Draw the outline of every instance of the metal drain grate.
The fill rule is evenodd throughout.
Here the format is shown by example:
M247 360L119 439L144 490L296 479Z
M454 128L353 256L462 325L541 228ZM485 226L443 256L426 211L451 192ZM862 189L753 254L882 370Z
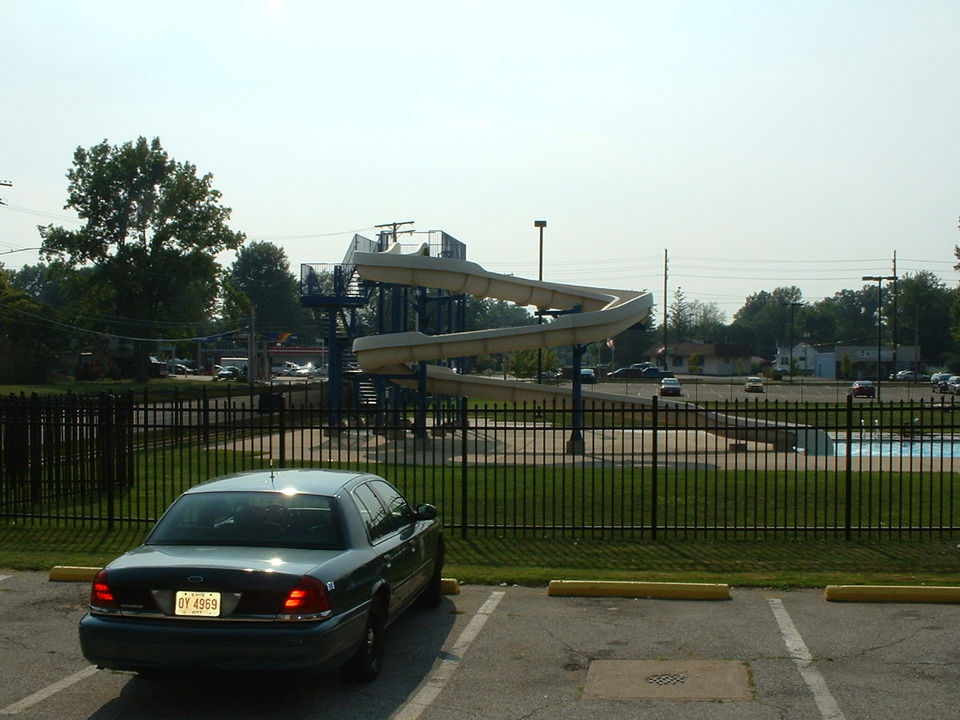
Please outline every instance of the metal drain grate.
M684 683L686 679L686 676L682 674L656 674L647 677L647 682L651 684L662 686L680 685Z

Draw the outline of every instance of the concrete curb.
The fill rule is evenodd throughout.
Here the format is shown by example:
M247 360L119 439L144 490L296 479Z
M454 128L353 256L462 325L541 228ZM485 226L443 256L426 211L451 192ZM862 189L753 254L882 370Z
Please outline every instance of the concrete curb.
M67 566L54 566L49 573L49 581L75 582L92 582L93 578L102 568Z
M960 603L960 587L936 586L873 586L837 585L826 587L824 595L826 601L847 602L941 603Z
M460 594L460 584L457 579L449 578L441 578L441 593L444 595L456 595Z
M555 580L550 582L548 589L548 596L561 597L579 596L584 597L614 597L713 600L726 600L730 598L728 584L697 583L644 582L634 581L573 581Z

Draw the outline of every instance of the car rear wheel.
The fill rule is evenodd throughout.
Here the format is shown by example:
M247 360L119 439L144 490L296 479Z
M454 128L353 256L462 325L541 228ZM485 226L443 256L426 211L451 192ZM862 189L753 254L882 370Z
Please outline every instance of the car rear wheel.
M381 608L375 603L371 608L368 615L363 639L354 655L341 667L341 673L346 679L356 682L368 682L377 678L382 666L384 654L384 625Z
M419 600L421 605L428 608L435 608L439 606L442 600L442 573L444 561L444 548L442 540L437 549L434 571L431 576L429 583L421 595Z

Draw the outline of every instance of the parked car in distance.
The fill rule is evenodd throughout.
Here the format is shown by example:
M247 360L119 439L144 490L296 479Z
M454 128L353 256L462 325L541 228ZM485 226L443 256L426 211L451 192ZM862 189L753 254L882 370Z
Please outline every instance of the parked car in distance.
M241 369L239 367L230 365L232 366L221 366L214 377L218 380L236 380L243 374Z
M932 379L929 375L910 370L901 370L890 378L897 381L908 381L910 382L929 381Z
M586 384L595 384L597 381L597 376L595 372L592 368L582 368L580 372L581 378L581 383Z
M854 382L848 391L848 396L855 398L859 397L866 398L874 398L876 393L876 388L871 381L864 380L860 380Z
M956 395L960 394L960 376L953 375L949 378L945 384L945 388L943 392L951 394Z
M643 367L632 367L625 367L619 368L609 373L608 377L616 379L627 379L642 378L644 377L643 373L644 369Z
M675 373L663 370L654 366L648 366L642 370L642 378L652 379L673 378Z
M945 392L949 381L952 376L952 374L948 372L939 372L933 374L930 379L931 385L931 389L934 391Z
M673 377L666 377L661 380L659 391L660 397L671 396L680 396L682 393L681 385L679 380Z
M299 367L294 373L294 377L313 377L319 374L318 370L312 362L309 362Z
M168 508L141 546L110 562L93 580L88 612L79 623L79 637L83 657L100 668L154 674L177 671L323 671L339 667L348 678L371 681L379 673L384 655L384 630L418 599L430 606L440 605L444 542L436 508L425 503L414 509L396 488L378 476L355 471L296 469L239 473L215 479L189 489Z
M760 393L766 392L765 390L762 378L757 376L751 376L746 379L744 387L745 392Z
M299 367L300 366L291 361L284 361L281 363L277 364L272 367L272 373L276 376L280 376L284 377L293 376Z

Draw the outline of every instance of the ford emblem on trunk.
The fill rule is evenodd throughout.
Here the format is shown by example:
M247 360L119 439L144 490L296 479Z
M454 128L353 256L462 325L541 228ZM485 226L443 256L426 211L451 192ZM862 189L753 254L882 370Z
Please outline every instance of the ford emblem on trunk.
M202 583L204 579L203 578L203 577L198 575L194 575L187 578L188 582L196 584Z

